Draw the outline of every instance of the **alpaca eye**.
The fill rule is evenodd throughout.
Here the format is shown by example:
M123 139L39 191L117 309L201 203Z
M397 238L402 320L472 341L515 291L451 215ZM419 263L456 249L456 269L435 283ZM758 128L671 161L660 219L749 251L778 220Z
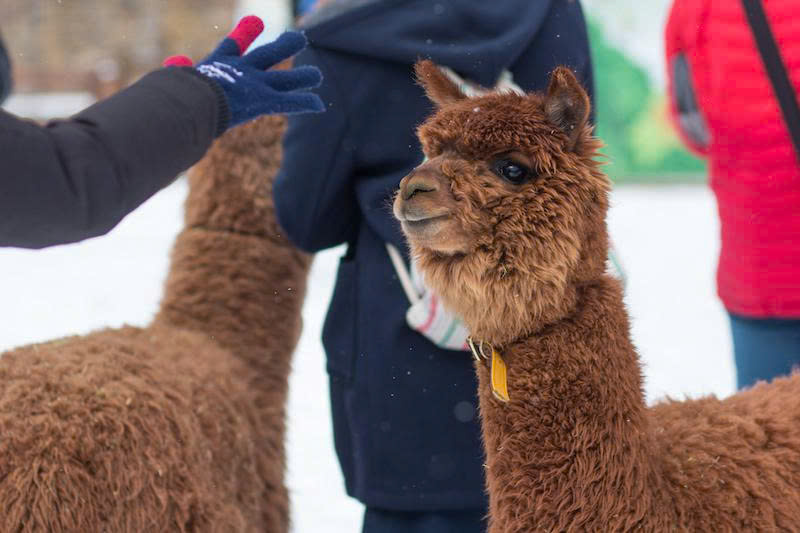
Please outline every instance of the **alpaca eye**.
M533 175L533 171L525 166L510 159L500 159L493 166L493 171L500 177L514 184L518 185L530 180Z

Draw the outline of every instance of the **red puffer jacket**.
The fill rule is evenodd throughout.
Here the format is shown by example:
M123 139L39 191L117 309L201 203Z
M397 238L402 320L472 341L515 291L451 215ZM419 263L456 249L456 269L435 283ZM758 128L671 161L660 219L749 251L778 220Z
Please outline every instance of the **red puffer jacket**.
M741 4L739 0L675 0L666 29L666 47L671 113L684 140L690 148L708 158L710 165L710 183L718 201L722 245L717 277L719 294L728 311L745 316L795 318L800 316L800 166ZM763 0L769 22L796 93L800 90L800 0Z

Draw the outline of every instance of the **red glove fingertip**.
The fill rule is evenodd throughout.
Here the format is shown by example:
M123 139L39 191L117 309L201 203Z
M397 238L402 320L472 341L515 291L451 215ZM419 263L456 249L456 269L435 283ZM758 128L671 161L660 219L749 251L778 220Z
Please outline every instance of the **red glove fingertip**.
M169 66L174 66L178 67L185 66L193 66L193 61L188 57L184 55L176 55L166 58L161 64L166 67Z
M264 23L260 18L254 15L250 15L241 19L235 28L228 36L236 42L242 54L261 33L264 28Z

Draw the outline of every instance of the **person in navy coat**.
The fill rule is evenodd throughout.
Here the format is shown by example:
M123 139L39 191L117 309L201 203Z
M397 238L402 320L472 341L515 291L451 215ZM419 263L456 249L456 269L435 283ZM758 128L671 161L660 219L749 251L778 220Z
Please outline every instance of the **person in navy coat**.
M403 235L391 212L391 198L400 181L423 157L414 130L434 109L413 77L413 62L426 57L485 87L493 87L505 69L525 91L545 90L549 74L558 64L571 67L591 92L592 74L586 26L578 0L506 0L499 2L452 0L333 0L305 17L300 24L310 43L296 58L294 66L313 65L321 70L325 80L318 92L328 108L325 114L291 116L284 142L284 162L274 187L278 219L292 242L311 253L347 242L347 250L339 266L334 293L323 329L330 385L335 444L348 493L365 504L364 532L484 532L487 507L472 355L467 352L441 349L406 324L408 301L384 246L386 242L406 251Z

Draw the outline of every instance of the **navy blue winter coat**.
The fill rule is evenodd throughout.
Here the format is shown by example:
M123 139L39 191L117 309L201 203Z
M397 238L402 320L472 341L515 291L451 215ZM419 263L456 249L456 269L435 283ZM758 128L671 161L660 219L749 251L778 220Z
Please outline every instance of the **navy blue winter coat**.
M347 242L323 332L329 376L336 447L348 493L370 506L401 510L475 509L486 506L474 371L470 353L439 349L405 324L408 303L383 244L388 241L401 250L407 249L399 228L391 213L390 200L402 177L423 160L414 130L433 109L413 79L412 66L417 58L430 58L483 85L492 87L503 69L510 69L516 82L526 90L543 90L555 65L570 65L591 90L591 65L585 25L578 0L382 0L339 1L305 22L310 47L296 57L295 65L310 64L320 67L325 80L319 92L329 109L325 114L289 117L284 164L274 187L279 221L294 244L313 252ZM337 11L345 3L350 10Z

